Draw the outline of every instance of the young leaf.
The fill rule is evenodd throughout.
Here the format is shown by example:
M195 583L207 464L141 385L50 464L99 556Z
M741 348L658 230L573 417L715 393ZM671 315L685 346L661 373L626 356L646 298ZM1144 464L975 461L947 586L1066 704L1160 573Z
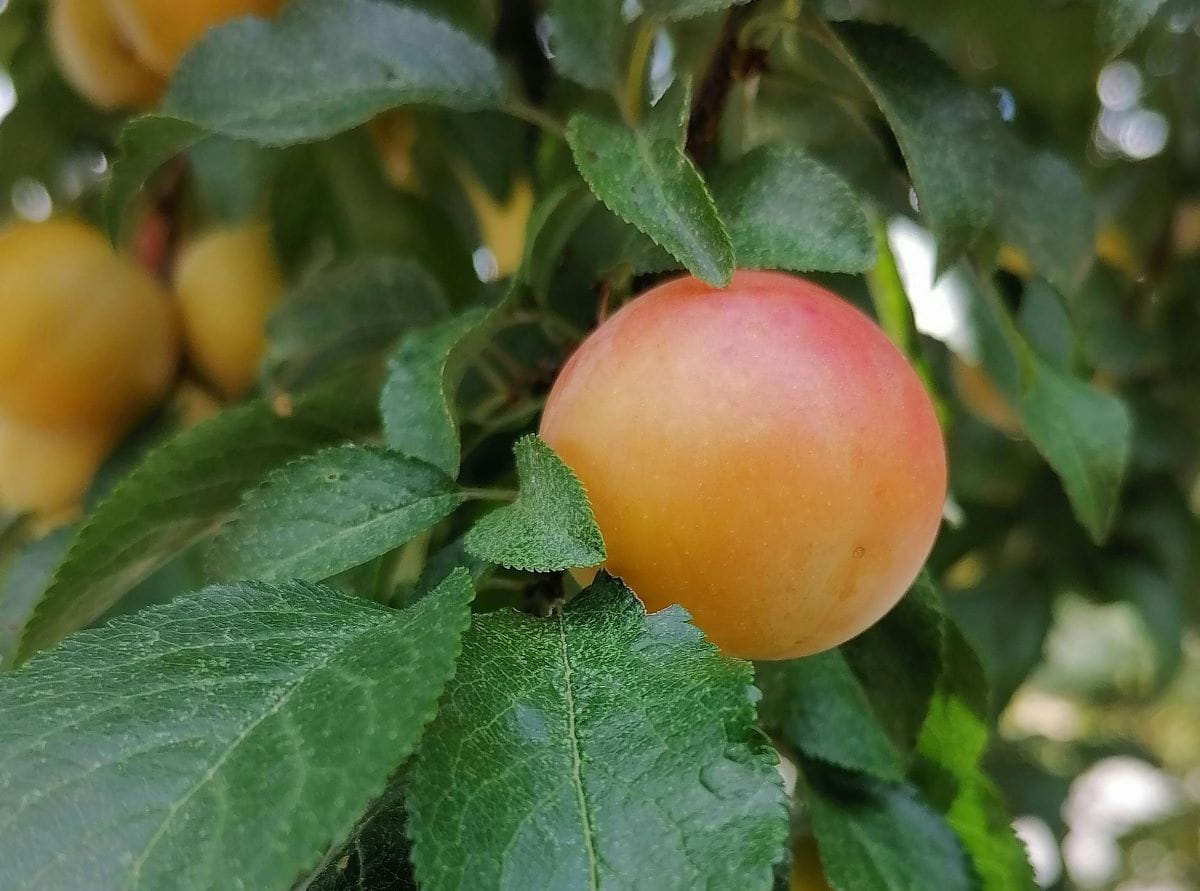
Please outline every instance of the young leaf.
M648 120L635 129L580 111L570 121L566 133L577 167L596 196L615 213L645 233L701 279L715 285L727 285L734 267L733 246L700 174L682 150L682 126L675 120L669 128L660 120Z
M1110 57L1118 54L1125 50L1150 22L1162 4L1164 0L1100 0L1097 24L1097 31L1102 45Z
M1061 372L1035 356L1030 356L1030 363L1024 376L1021 403L1022 421L1030 439L1060 477L1076 514L1095 542L1101 543L1107 536L1116 515L1121 486L1131 447L1132 423L1128 410L1117 396L1102 392L1079 380Z
M354 260L309 279L285 297L267 323L268 344L264 364L264 377L274 386L287 391L311 382L340 363L385 349L409 327L432 324L448 314L447 300L439 283L419 264L406 258L378 257Z
M1095 224L1094 209L1085 185L1074 167L1053 153L1030 151L1011 139L1003 156L1003 187L999 196L997 224L1000 236L1023 251L1042 275L1065 295L1073 295L1081 285L1094 259Z
M227 886L233 876L247 887L286 889L336 841L343 838L414 747L451 674L469 616L470 585L460 572L433 595L399 612L296 581L277 588L257 582L212 588L80 634L0 681L0 887L9 888L182 888Z
M780 144L757 148L715 174L711 183L715 200L731 236L738 267L854 273L865 271L874 263L873 239L866 216L855 193L836 173L798 149Z
M105 224L109 238L115 244L122 242L122 225L127 208L147 179L168 160L201 140L206 135L202 128L193 123L163 115L147 115L130 121L122 130L118 142L118 156L114 162L104 197Z
M498 509L478 520L465 539L465 548L474 556L506 567L538 572L548 572L599 565L606 557L605 547L585 492L579 480L545 442L535 435L528 435L517 442L514 448L521 493L514 503Z
M487 47L451 26L416 9L377 0L293 0L274 24L251 18L238 19L212 30L183 60L164 101L164 111L217 133L269 145L288 145L322 139L357 126L390 107L421 103L469 111L498 106L504 95L503 80L498 62Z
M956 73L925 44L895 27L857 22L835 24L835 32L891 126L903 152L924 215L938 240L938 266L943 269L975 240L991 218L997 186L996 160L991 138L994 122L991 106L959 79Z
M331 448L298 460L271 473L262 485L246 494L234 518L213 541L207 560L212 578L219 580L253 578L276 582L293 578L319 582L393 550L448 516L463 499L456 484L432 465L383 450L350 445Z
M810 793L808 801L813 831L819 847L821 863L832 887L860 891L900 891L904 889L937 889L941 891L970 891L976 886L960 843L942 817L930 809L910 786L885 782L808 762L803 766Z
M452 476L458 475L461 451L457 424L452 407L452 400L460 369L453 360L457 351L483 328L490 316L489 310L472 308L431 328L411 332L402 339L389 363L388 376L380 396L385 442L389 448L430 463Z
M832 650L797 660L757 664L756 673L764 698L759 710L765 726L803 756L885 780L900 781L905 773L904 760L879 724L859 681L852 672L840 651Z
M18 656L19 661L97 619L134 586L187 548L214 535L234 511L242 492L260 482L271 469L303 454L347 437L348 430L368 428L373 421L356 400L345 397L346 387L335 385L298 398L289 417L280 417L263 401L229 410L155 448L110 492L81 527L24 632Z
M425 891L466 888L603 887L770 889L772 864L781 857L789 826L773 752L755 728L750 666L720 655L687 620L678 606L647 617L630 590L604 574L590 589L549 620L507 610L480 616L464 641L459 668L408 774L409 829L418 881Z
M552 0L549 11L550 35L554 66L563 75L585 86L600 90L611 90L618 85L621 74L620 66L625 32L625 24L621 4L588 0Z

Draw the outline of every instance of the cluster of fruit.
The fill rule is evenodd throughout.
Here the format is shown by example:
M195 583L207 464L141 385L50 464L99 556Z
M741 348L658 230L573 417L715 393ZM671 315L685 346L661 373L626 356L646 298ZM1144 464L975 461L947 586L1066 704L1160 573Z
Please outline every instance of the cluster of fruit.
M205 0L199 3L168 3L161 0L51 0L48 20L50 42L65 78L87 99L101 108L144 108L155 104L183 55L211 26L244 14L273 15L282 5L284 0Z
M263 347L265 319L284 288L265 227L253 226L213 231L186 245L174 267L173 298L163 283L131 257L115 252L101 232L77 220L62 218L40 223L16 222L0 231L0 293L5 295L5 324L0 327L0 512L35 515L46 526L72 518L97 469L112 449L139 420L161 403L178 380L181 351L196 374L225 398L234 399L252 386Z

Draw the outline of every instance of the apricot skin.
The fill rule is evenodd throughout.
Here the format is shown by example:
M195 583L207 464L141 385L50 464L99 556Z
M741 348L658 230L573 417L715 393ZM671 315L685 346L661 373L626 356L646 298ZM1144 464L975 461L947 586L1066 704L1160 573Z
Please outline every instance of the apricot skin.
M774 272L736 272L728 289L715 289L688 275L660 285L625 306L588 337L564 368L547 401L540 433L583 481L608 549L607 570L625 579L650 610L681 603L713 642L732 655L754 659L791 659L834 647L863 631L890 610L915 579L937 535L946 488L945 446L930 400L910 366L873 322L840 298L802 279Z
M90 486L92 478L117 438L114 431L109 429L49 430L0 417L0 510L20 514L29 513L45 520L62 517L79 503Z
M183 56L209 29L234 18L246 15L273 16L283 6L284 0L164 0L90 0L96 3L107 2L114 18L144 64L164 77L172 74Z
M71 86L96 107L106 109L150 107L156 103L164 87L162 79L143 65L123 39L103 0L52 0L47 19L49 41L60 71Z
M285 284L275 261L268 228L263 225L214 230L200 238L183 251L176 266L175 287L180 306L188 355L203 377L224 396L231 399L244 394L254 382L265 345L265 325L267 317L280 298Z
M0 327L0 412L26 423L49 428L126 426L160 401L171 382L178 360L178 330L173 305L152 276L131 260L116 254L100 232L74 220L59 219L41 223L17 223L0 230L0 293L3 297L3 323Z

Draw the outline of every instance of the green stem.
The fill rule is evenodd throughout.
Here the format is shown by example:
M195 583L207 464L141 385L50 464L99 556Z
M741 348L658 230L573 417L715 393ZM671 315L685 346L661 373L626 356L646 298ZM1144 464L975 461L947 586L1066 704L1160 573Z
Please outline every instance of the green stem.
M503 111L511 116L535 125L550 135L565 142L565 127L556 119L539 108L521 100L512 100L502 107Z
M645 20L637 29L631 51L628 71L625 83L624 94L620 102L626 122L632 127L636 127L640 120L646 68L656 35L656 26L651 20Z
M513 502L519 495L517 490L511 489L489 488L473 488L463 489L462 493L465 498L473 500Z

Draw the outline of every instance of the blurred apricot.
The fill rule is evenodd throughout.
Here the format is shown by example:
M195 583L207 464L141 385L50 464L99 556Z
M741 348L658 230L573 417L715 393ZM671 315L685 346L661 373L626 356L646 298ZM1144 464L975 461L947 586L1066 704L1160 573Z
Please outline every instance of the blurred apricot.
M141 62L119 31L104 0L51 0L47 21L49 43L59 68L67 82L93 105L106 109L150 107L156 103L164 87L163 80Z
M0 509L17 514L30 514L43 521L64 522L72 519L96 472L119 435L113 428L50 430L0 416Z

